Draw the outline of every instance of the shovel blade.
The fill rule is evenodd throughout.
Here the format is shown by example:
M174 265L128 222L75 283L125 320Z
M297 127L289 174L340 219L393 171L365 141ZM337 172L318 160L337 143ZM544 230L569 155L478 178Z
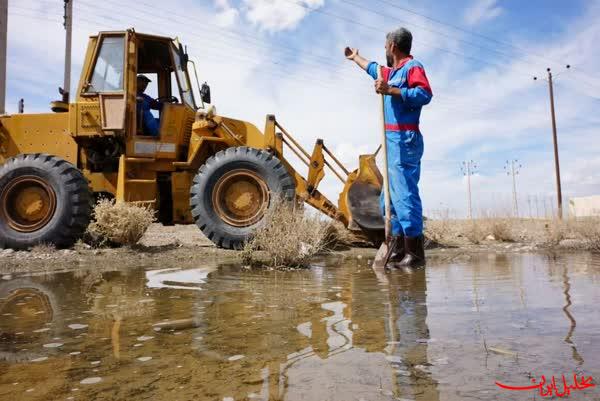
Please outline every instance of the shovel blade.
M376 254L372 266L373 269L378 269L383 270L387 264L390 256L390 244L388 241L384 241L381 245Z

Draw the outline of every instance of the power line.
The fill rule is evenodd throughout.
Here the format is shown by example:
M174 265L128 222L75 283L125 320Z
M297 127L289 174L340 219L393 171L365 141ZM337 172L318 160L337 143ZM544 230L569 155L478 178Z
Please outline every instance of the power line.
M348 0L339 0L344 3L352 6L372 13L381 16L385 18L393 19L404 24L411 25L415 27L438 35L461 42L470 46L485 50L489 52L492 52L505 57L514 57L514 55L498 50L494 49L475 43L435 30L406 21L390 15L353 2Z
M257 36L232 30L228 30L209 22L203 22L203 24L194 27L194 33L197 28L213 34L226 35L237 41L241 39L247 42L253 43L269 51L273 51L274 46ZM341 63L335 63L332 59L316 55L301 49L284 45L279 46L275 46L278 51L287 52L291 58L301 53L305 54L303 57L309 56L321 65L326 64L341 69L351 70L348 65ZM182 16L165 10L165 14L158 14L145 10L139 10L140 13L162 21L166 20L181 24L189 21L189 16ZM93 10L102 9L113 14L114 9L100 7L95 3L81 2L81 4L88 6ZM138 20L149 22L156 26L156 22L141 18L137 14L132 17ZM118 2L109 0L105 0L106 3L110 3L116 6L123 6ZM138 3L147 5L151 8L156 10L155 5L151 5L141 2ZM189 36L201 37L196 33ZM228 39L218 36L219 40ZM180 20L176 19L172 17L182 18ZM213 27L211 30L207 26ZM193 32L188 30L187 32Z
M575 92L579 95L584 96L594 101L600 101L600 98L592 96L592 95L585 93L580 90L577 89L572 86L568 86L560 83L560 81L553 80L554 84L561 87L562 88ZM564 76L564 78L566 78L570 80L574 80L574 78L568 76Z
M295 74L294 84L305 83L314 86L315 82L319 86L334 89L339 92L355 95L355 92L348 90L346 86L337 86L333 84L333 81L326 81L315 77L304 74ZM223 61L223 53L213 52L208 54L204 54L203 58L210 61L221 62ZM236 55L228 55L228 57L244 62L249 61L256 61L256 58L239 54ZM289 76L284 72L276 69L270 69L265 75L285 78ZM94 25L99 23L97 20L94 21L77 16L74 21L74 25L77 29L81 27L78 21L84 21ZM24 17L40 20L46 20L52 22L60 23L61 21L57 19L50 19L24 15ZM207 49L203 48L203 53L205 53ZM259 73L264 72L260 68ZM13 15L12 11L10 14Z
M60 20L51 18L44 17L37 15L31 15L19 13L17 13L11 10L8 13L9 16L16 16L18 17L32 19L42 21L56 22L60 22ZM13 8L11 5L11 9Z
M305 73L296 72L294 76L294 80L308 83L313 85L316 83L321 86L328 87L340 92L353 93L344 86L335 85L331 80L329 81L319 78L315 75L308 75ZM209 42L202 45L202 51L197 54L204 53L203 57L209 60L218 61L223 61L224 54L219 51L223 49L215 45L214 43ZM236 59L243 62L249 61L256 62L256 57L239 53L234 54L227 54L227 59ZM269 76L274 75L280 77L290 77L284 73L286 72L276 69L270 69L268 74ZM168 36L168 33L161 28L156 26L155 21L140 18L136 16L135 18L146 23L153 25L157 28L157 31L161 31ZM207 48L214 49L212 53L213 57L206 57L206 52ZM186 33L190 35L204 40L206 38L191 32ZM104 8L95 6L95 9L102 9ZM81 17L77 16L76 21L81 19ZM270 64L280 64L277 62L273 62ZM103 15L99 18L106 19ZM226 42L225 46L229 46ZM195 49L192 45L191 49Z
M377 27L359 22L353 19L349 18L318 8L313 8L303 3L300 3L295 0L284 0L291 3L292 3L309 10L315 12L330 16L334 18L342 20L356 26L360 26L374 31L386 33L387 32ZM433 49L434 49L448 53L464 59L468 59L476 62L493 66L499 68L504 68L504 66L496 63L494 63L451 50L446 48L435 46L421 40L416 40L415 42L421 43L426 45ZM523 73L523 75L529 75L524 73Z
M350 70L341 63L335 63L323 57L319 57L317 58L313 58L316 68L322 68L323 64L332 66L341 71L336 75L341 78L336 81L338 82L354 82L354 77L350 78L351 77L343 72ZM439 93L436 97L436 101L442 100L442 104L444 98L448 98L450 100L451 106L455 106L457 102L461 102L464 100L451 96L442 94L440 97ZM211 47L217 51L222 49L216 47L214 42L220 43L233 48L233 45L223 42L223 37L219 36L217 40L214 40L206 44L205 47ZM105 8L83 2L78 2L78 6L83 5L91 8L95 11L100 9L114 14L114 9ZM166 17L153 13L141 9L141 13L145 14L157 19L164 21ZM243 36L244 40L247 40L247 36L236 32L230 32L217 27L218 30L230 36ZM273 51L273 46L265 43L261 40L254 40L258 45L271 51ZM156 27L156 23L157 22L142 18L138 15L131 17L137 20L151 24ZM276 48L277 51L285 51L292 52L296 56L300 51L299 49L287 48ZM205 36L201 36L194 32L194 33L188 31L188 34L203 40L207 40ZM204 30L214 35L216 32L203 26ZM304 64L309 66L314 65L310 62L306 62L307 58L303 56ZM180 21L167 17L166 19L180 24ZM86 20L95 24L97 23L97 16L95 21ZM114 2L111 3L118 6L121 4ZM78 10L86 14L87 10ZM113 20L113 18L104 17L104 19ZM445 107L448 109L452 109L453 107ZM309 79L315 80L314 76ZM239 52L238 47L235 52ZM121 12L122 15L128 15ZM230 54L226 57L232 57ZM83 20L79 16L78 19ZM458 109L458 106L453 108ZM276 61L274 64L278 64ZM204 52L205 48L202 49ZM111 2L110 0L106 2Z
M499 40L490 36L484 35L474 31L469 30L459 26L451 24L429 16L401 6L387 0L375 0L391 7L416 15L431 21L457 30L470 35L476 36L501 45L513 48L526 55L531 55L543 60L558 64L562 64L562 62L551 59L541 54L528 49L524 49L511 43ZM582 73L591 76L591 73L578 67L576 69Z
M436 95L436 102L442 101L441 107L447 110L455 110L459 109L464 110L463 108L455 106L457 103L464 102L462 99L447 95ZM342 83L345 82L355 82L355 78L349 76L344 74L338 74L338 76L343 78L341 78L336 81ZM322 79L320 81L313 76L303 75L308 79L312 81L322 82L326 82L331 87L333 81L326 81ZM197 35L196 33L189 32L184 30L183 32L200 39L206 39L205 37ZM143 21L149 24L154 24L156 22L136 16L137 20ZM214 43L209 42L206 46L210 47L218 51L222 48L217 48ZM144 14L149 15L153 17L159 18L161 17L150 12L145 11ZM102 11L103 10L109 11L106 9L95 5L93 7L96 11L99 7ZM340 68L340 65L329 62L329 64L337 68ZM255 61L254 57L250 56L245 57L251 61ZM240 54L236 54L233 57L237 58L244 57L244 56ZM442 105L446 99L446 104L450 104L450 107ZM319 61L320 64L316 67L322 67L323 62ZM334 86L336 90L340 90L340 86ZM478 112L482 113L485 111L481 108ZM233 46L227 43L224 43L225 46ZM205 47L203 47L202 51L206 51ZM179 21L171 19L175 22L179 22ZM86 6L91 6L90 4L86 4ZM231 55L227 55L227 57L232 57ZM217 42L222 43L218 39ZM278 64L277 61L273 63ZM109 10L112 12L114 10ZM307 64L310 66L310 63ZM82 4L81 2L78 4Z

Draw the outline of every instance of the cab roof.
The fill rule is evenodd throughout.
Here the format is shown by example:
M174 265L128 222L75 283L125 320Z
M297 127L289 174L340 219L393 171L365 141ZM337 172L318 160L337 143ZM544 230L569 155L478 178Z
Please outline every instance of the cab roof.
M124 30L120 31L100 31L95 35L91 35L90 38L96 38L100 35L115 35L120 34L133 33L137 36L140 36L149 39L157 40L172 41L176 40L176 38L162 36L151 34L136 32L134 28Z

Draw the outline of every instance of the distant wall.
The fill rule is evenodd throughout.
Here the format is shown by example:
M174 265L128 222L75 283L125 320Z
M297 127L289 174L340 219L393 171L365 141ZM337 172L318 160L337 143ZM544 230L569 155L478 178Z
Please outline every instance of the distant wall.
M569 199L569 212L570 216L576 217L593 216L600 216L600 195L594 196L572 198Z

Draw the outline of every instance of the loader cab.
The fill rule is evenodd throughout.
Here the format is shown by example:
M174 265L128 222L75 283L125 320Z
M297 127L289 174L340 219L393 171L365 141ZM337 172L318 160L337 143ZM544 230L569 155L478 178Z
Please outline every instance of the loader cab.
M80 84L78 103L78 124L75 130L78 136L103 134L124 138L125 152L128 156L148 157L163 159L178 159L184 157L197 106L187 68L187 56L177 41L171 38L137 33L132 30L121 32L102 32L97 36L91 38ZM138 87L138 75L143 75L151 80L144 94L151 97L154 104L160 104L159 110L151 110L159 128L150 132L145 126L141 94Z

